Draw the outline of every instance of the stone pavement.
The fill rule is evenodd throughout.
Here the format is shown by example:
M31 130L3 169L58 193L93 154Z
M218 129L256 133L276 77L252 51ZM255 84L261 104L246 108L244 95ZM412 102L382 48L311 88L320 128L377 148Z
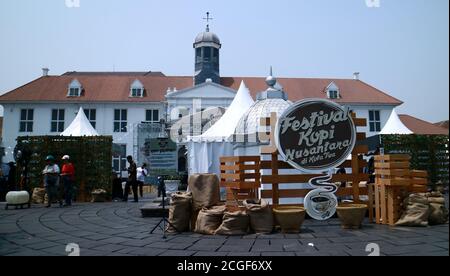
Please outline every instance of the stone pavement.
M131 256L245 256L319 256L336 255L340 256L357 255L367 256L366 247L369 243L375 243L380 247L381 255L449 255L449 225L445 225L423 228L392 228L385 226L367 224L360 230L342 230L337 219L333 219L327 222L306 221L301 234L250 235L241 237L205 236L193 233L186 233L169 236L167 240L162 240L162 233L149 234L150 230L160 221L156 218L141 218L139 207L142 203L115 203L77 204L70 208L55 208L47 209L35 204L31 209L4 211L4 204L0 204L0 256L68 255L65 251L67 243L75 243L79 245L82 256L118 255Z

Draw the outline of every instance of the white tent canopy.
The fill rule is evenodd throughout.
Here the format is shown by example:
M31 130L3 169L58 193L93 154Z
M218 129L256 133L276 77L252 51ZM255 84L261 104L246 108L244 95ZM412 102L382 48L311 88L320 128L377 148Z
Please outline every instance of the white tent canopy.
M207 141L211 142L216 141L220 142L234 134L236 128L241 118L245 113L254 103L254 101L250 94L250 92L243 81L242 81L239 89L233 101L225 113L217 123L216 123L208 130L200 136L196 137L190 137L189 141L190 140L196 142L203 141Z
M413 133L410 129L406 127L400 119L395 109L394 108L385 126L380 133L382 135L386 135L397 134L404 135L413 134Z
M234 155L232 143L227 141L230 136L233 135L241 117L247 112L254 103L249 90L243 81L242 81L239 89L233 101L221 119L216 123L207 131L203 135L195 137L189 137L188 148L188 154L189 174L203 173L220 173L220 162L219 158L222 156L230 156Z
M99 136L98 132L92 127L92 125L89 120L88 120L82 107L80 107L80 108L77 115L70 125L66 128L64 132L61 133L61 136Z

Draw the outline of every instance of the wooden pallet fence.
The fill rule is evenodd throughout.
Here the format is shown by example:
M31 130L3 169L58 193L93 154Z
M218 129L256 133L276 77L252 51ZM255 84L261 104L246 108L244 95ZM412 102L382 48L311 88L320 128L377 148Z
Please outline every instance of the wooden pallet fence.
M428 175L426 171L410 170L410 155L391 155L375 156L375 168L376 182L372 191L374 194L373 198L375 203L375 221L377 224L394 225L400 217L402 213L402 206L404 198L410 193L426 192L428 182L427 177Z
M226 203L228 210L237 210L243 207L242 202L247 199L258 199L258 190L261 186L260 177L261 179L260 166L260 156L242 156L240 157L220 157L220 167L221 173L220 177L221 181L221 187L226 188L227 194Z
M265 160L261 161L261 169L270 171L270 175L262 175L261 180L261 184L272 184L272 190L261 190L261 198L267 199L271 199L274 207L280 206L281 199L286 198L304 198L312 189L279 189L280 184L289 184L308 183L310 179L319 175L304 174L286 175L281 174L281 170L290 169L294 169L291 165L279 159L279 154L274 143L274 130L272 127L270 137L269 146L261 148L261 155L270 156L270 160ZM369 196L368 188L366 184L369 180L369 175L363 172L363 168L368 166L367 162L360 156L368 153L368 146L360 143L367 138L365 133L357 133L357 144L353 150L351 159L344 162L339 168L351 168L352 174L337 174L333 175L332 182L345 182L347 187L340 187L336 194L338 196L352 196L354 203L361 203L360 196L363 195ZM277 120L276 114L272 114L270 118L262 118L260 124L266 127L271 126L271 121ZM352 114L354 122L357 127L363 127L367 124L366 119L357 118ZM369 200L369 216L372 217L374 216L372 205Z

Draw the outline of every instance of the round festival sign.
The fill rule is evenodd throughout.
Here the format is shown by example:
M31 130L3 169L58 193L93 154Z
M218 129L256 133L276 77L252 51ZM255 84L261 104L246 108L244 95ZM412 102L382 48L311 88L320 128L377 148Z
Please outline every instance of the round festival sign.
M334 194L338 189L336 185L327 182L332 178L332 170L342 164L352 152L356 141L356 129L348 108L343 107L331 101L320 99L311 99L295 103L282 114L277 123L275 138L278 150L283 159L296 169L309 173L316 174L328 173L325 175L311 179L309 183L316 188L305 197L305 207L308 214L318 220L326 220L333 216L336 211L337 199Z

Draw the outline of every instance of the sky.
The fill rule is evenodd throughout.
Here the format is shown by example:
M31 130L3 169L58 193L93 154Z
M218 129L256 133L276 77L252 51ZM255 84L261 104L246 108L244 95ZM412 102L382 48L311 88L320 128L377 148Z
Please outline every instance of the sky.
M211 30L220 36L223 46L221 53L221 76L266 76L272 64L275 75L280 77L351 78L354 72L361 72L361 80L366 82L405 102L398 111L433 122L449 119L449 0L221 0L0 0L0 95L42 76L41 68L48 67L51 75L60 75L67 71L161 71L167 75L192 76L194 68L194 52L192 44L196 35L205 29L204 15L208 10L212 15ZM67 5L78 1L80 6ZM380 5L367 5L371 2Z

